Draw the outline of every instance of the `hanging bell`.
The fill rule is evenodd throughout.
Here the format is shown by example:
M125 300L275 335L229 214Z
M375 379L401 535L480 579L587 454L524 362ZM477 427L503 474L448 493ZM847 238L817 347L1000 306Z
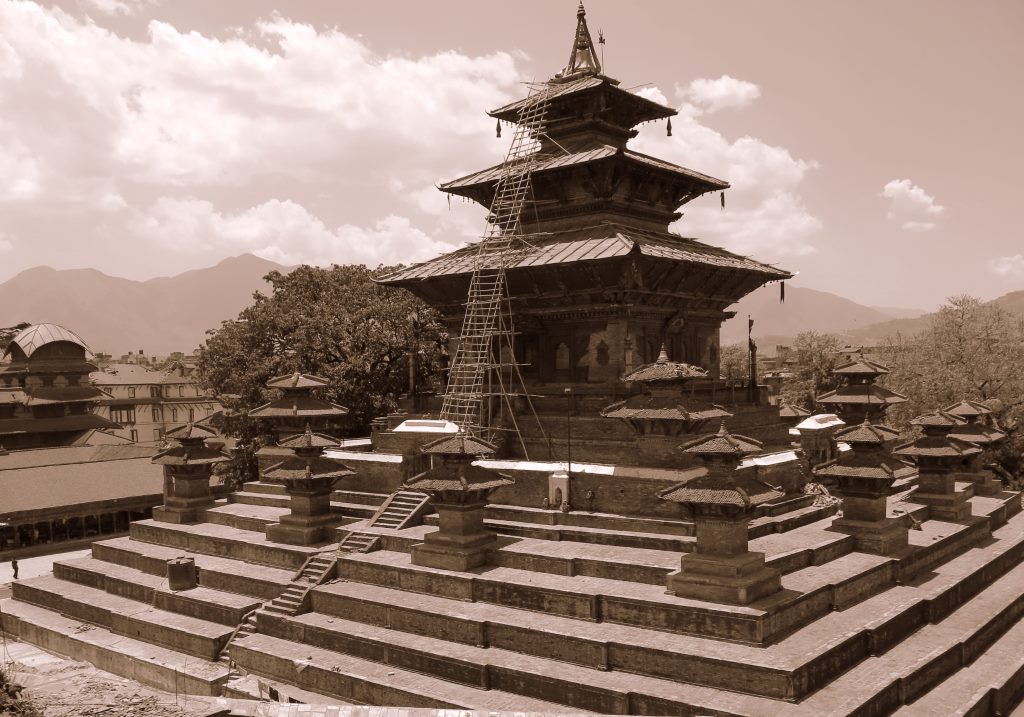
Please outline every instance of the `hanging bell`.
M500 118L496 123L496 136L497 138L501 138L501 127Z
M725 195L723 190L720 195L721 209L724 210L725 208Z
M667 136L671 137L672 135L672 125L671 118L669 118L667 124Z

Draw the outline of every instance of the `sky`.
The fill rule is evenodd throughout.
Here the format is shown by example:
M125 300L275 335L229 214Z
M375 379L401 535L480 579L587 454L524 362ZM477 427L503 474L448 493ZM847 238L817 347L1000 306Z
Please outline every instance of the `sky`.
M566 64L575 27L576 0L507 3L442 0L380 3L297 0L64 0L52 3L0 0L0 282L31 266L88 267L136 280L171 275L247 252L287 264L365 263L372 266L423 260L471 241L484 230L484 208L437 192L436 184L501 161L512 133L498 140L486 111L525 94L524 82L549 78ZM731 182L724 211L715 195L692 201L671 229L799 273L794 284L833 292L867 305L929 309L962 292L987 299L1024 287L1024 234L1018 214L1024 153L1024 3L1002 0L978 4L952 0L641 2L587 1L591 31L604 33L604 71L632 90L677 108L671 138L660 121L642 125L631 147Z

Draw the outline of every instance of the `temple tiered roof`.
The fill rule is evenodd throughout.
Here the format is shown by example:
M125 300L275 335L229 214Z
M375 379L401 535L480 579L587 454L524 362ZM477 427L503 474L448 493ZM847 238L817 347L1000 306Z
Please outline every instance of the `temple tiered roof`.
M486 491L514 484L514 480L505 475L484 468L473 463L478 457L493 455L497 449L494 445L486 441L464 434L458 434L453 436L447 436L422 446L422 452L442 459L426 471L408 480L404 486L412 490L427 492L457 492Z
M206 446L204 442L207 438L217 437L216 432L208 428L191 422L167 431L165 437L178 443L161 451L153 457L152 462L156 464L171 466L198 466L222 463L230 460L229 456L219 450Z

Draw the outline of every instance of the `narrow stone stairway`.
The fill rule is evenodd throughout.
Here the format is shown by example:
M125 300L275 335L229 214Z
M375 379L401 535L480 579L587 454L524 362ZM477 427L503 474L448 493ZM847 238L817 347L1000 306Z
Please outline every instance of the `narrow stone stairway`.
M399 490L392 494L385 502L371 520L369 527L396 529L402 529L410 526L415 519L421 517L430 497L420 492Z

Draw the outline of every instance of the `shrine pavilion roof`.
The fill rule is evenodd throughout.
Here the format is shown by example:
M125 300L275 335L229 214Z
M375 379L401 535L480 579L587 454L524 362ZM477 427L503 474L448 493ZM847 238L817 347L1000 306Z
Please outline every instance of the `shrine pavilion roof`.
M619 81L602 75L592 75L573 79L557 84L552 82L547 92L549 103L558 102L570 99L587 92L600 92L600 88L614 93L615 101L624 105L628 103L629 110L636 123L666 118L678 114L677 110L648 99L627 90L618 87ZM508 122L516 122L522 109L532 100L528 97L510 103L488 112L489 116Z
M705 369L687 363L670 361L666 348L663 344L659 355L655 362L640 367L622 377L622 382L654 382L683 381L696 378L706 378L709 374Z
M850 477L869 478L879 480L900 480L911 477L917 473L916 468L895 458L881 454L865 454L851 451L844 454L837 460L812 471L816 477L830 477L837 478Z
M779 418L803 418L811 415L810 411L800 406L788 403L784 403L780 406L779 413Z
M205 426L192 422L170 429L165 433L165 437L174 440L182 441L197 440L203 440L218 436L217 432Z
M1007 434L999 429L981 424L976 422L969 422L953 429L948 435L951 438L966 441L980 445L985 445L998 442L1006 438Z
M945 413L964 418L976 417L991 414L993 410L983 402L966 399L942 409Z
M467 456L493 456L498 449L494 444L464 433L459 433L441 438L426 444L421 449L423 453L434 455Z
M32 433L47 433L83 431L91 429L119 429L121 425L95 414L89 413L85 414L50 418L26 418L0 419L0 436L13 434Z
M916 417L909 422L913 425L920 426L924 428L933 428L952 429L965 425L965 420L959 417L941 410L939 410Z
M852 445L865 444L881 445L899 437L899 431L882 425L873 424L865 422L842 429L834 434L834 438L838 441L842 441Z
M455 466L444 464L436 466L408 480L404 487L412 490L428 492L449 491L465 492L475 490L488 490L512 485L516 482L506 475L469 463Z
M646 394L633 396L605 407L601 412L601 417L628 420L645 420L681 422L696 424L712 420L730 418L732 414L719 405L704 401L685 397L680 394L672 395Z
M842 376L877 376L889 374L891 369L881 364L860 356L855 359L834 369L832 373Z
M764 275L768 281L790 278L792 273L737 254L668 232L635 228L612 222L603 222L597 225L553 232L532 239L531 244L506 261L506 270L551 265L562 265L624 257L635 251L646 256L699 265L746 271ZM430 260L401 269L377 280L382 283L399 283L452 275L471 274L479 245L474 243ZM483 256L483 268L498 268L499 256Z
M667 501L685 504L728 505L746 508L753 507L778 499L785 495L784 491L775 488L759 480L743 474L721 475L706 474L669 488L658 493L658 497Z
M266 382L266 386L270 388L287 389L302 389L307 388L311 389L327 386L330 382L326 379L318 376L297 372L272 378Z
M706 435L684 444L679 448L685 452L701 456L740 456L757 453L763 451L763 444L755 439L729 433L723 421L717 434Z
M268 467L261 474L262 480L279 481L318 478L339 478L355 474L348 467L328 458L317 456L306 458L295 456L287 456L283 460Z
M617 155L647 166L687 177L707 186L706 192L730 188L728 182L663 160L628 149L605 145L594 149L558 155L537 160L532 169L533 174L537 174L574 165L608 158ZM460 194L459 190L479 185L498 181L506 170L503 163L442 184L438 187L443 191Z
M231 458L219 450L203 445L175 445L159 452L152 459L152 463L162 465L182 466L211 465L229 461Z
M973 455L981 452L981 448L974 444L947 436L931 436L925 435L896 447L892 452L896 455L911 457L940 457L956 458Z
M817 397L816 401L821 404L838 405L846 404L867 405L873 404L884 406L906 402L907 397L877 384L857 384L844 386L832 391L827 392Z
M301 396L285 396L251 410L247 415L257 418L303 417L326 417L347 415L349 409L328 401L300 395Z
M56 324L44 323L30 326L22 330L11 339L4 354L10 354L12 346L16 346L23 352L25 356L30 358L34 352L43 346L52 343L62 341L69 342L80 346L83 350L88 351L88 347L82 338L72 331Z
M338 447L340 441L330 436L312 432L311 428L308 424L305 432L292 435L278 442L278 446L286 448L295 449L334 448Z

